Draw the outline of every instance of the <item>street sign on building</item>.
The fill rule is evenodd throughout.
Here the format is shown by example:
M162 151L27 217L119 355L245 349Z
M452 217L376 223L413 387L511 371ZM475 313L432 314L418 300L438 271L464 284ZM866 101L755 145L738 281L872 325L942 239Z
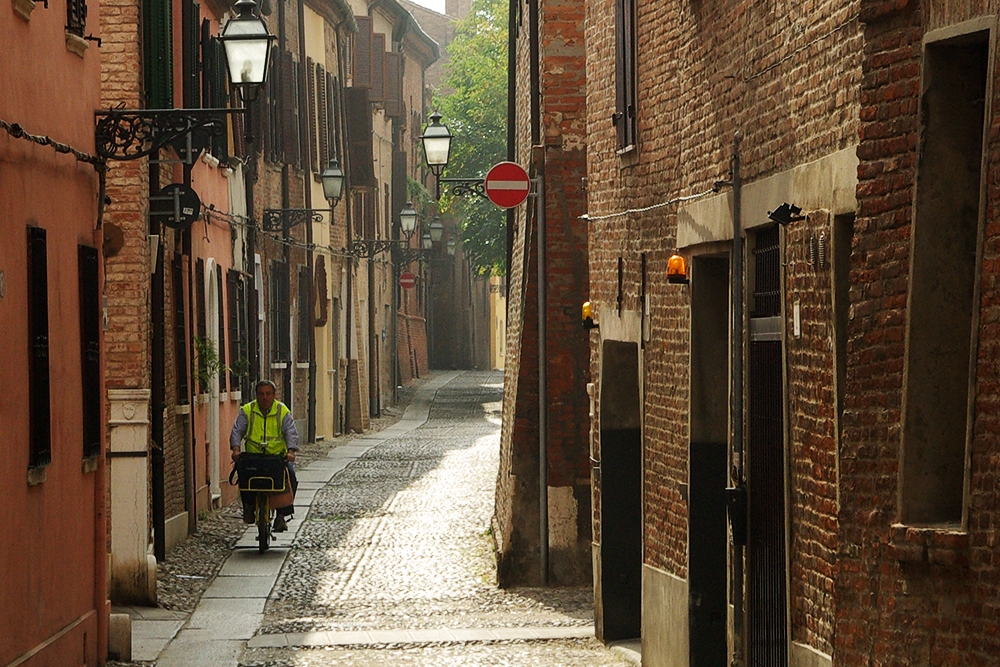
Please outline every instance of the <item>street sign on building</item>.
M527 198L530 187L530 182L527 172L518 164L506 161L497 164L490 169L485 180L485 190L488 197L493 203L502 208L512 208L518 206Z
M401 288L405 289L409 289L414 287L416 283L415 276L410 272L404 272L400 274L398 283Z

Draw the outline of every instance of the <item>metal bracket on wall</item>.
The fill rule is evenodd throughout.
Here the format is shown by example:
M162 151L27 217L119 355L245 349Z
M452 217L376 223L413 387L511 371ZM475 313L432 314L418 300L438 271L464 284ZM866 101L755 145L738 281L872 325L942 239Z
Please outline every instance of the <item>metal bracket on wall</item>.
M247 113L245 108L231 109L177 109L143 110L111 109L94 112L97 122L95 132L96 153L103 159L125 161L154 155L161 149L169 145L174 145L185 164L193 164L199 153L209 145L212 136L221 136L226 132L228 123L227 115Z
M331 213L328 209L264 209L262 223L264 232L282 231L310 221L318 223L323 222L325 214Z

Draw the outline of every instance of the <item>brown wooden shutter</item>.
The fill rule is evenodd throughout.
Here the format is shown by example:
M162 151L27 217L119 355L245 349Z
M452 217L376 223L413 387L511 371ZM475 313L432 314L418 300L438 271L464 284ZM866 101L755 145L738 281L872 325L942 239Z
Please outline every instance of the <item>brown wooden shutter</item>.
M187 330L185 321L186 313L184 294L183 261L183 256L175 253L172 263L172 282L173 292L171 296L172 300L174 317L175 369L177 394L179 403L188 403L188 374L189 370L187 360Z
M376 104L383 104L385 100L385 46L386 40L384 34L373 34L371 58L371 88L370 101Z
M344 120L341 105L341 99L339 89L339 79L327 72L327 99L329 138L329 149L331 157L337 157L341 164L341 168L345 167L342 155L343 145L341 139L341 130Z
M287 164L298 165L300 161L299 142L299 127L297 109L296 67L291 53L285 50L281 55L281 88L280 111L281 124L280 131L284 160Z
M385 111L387 116L391 118L404 118L403 109L402 76L402 54L393 52L385 54Z
M316 74L315 63L311 58L307 58L306 68L308 107L308 132L310 159L310 163L312 171L317 174L321 172L322 168L319 164L319 158L317 128L318 121L317 106L317 97Z
M322 65L316 64L315 68L314 77L317 94L317 117L319 129L318 134L319 174L325 169L330 160L329 141L330 130L328 100L328 86L326 72Z
M363 16L354 16L358 27L358 33L354 36L353 75L353 87L370 87L372 78L371 66L372 56L372 45L373 37L371 17Z
M182 85L183 103L185 108L201 108L201 95L199 69L199 56L201 39L200 16L200 5L189 0L185 0L182 4Z
M407 192L407 153L403 151L393 151L392 164L392 199L390 215L391 219L391 227L394 238L401 238L401 229L399 223L399 213L403 208L408 199Z
M368 97L368 88L353 87L344 89L347 125L347 143L350 160L350 181L352 186L375 187L376 183L373 166L372 121L372 112Z

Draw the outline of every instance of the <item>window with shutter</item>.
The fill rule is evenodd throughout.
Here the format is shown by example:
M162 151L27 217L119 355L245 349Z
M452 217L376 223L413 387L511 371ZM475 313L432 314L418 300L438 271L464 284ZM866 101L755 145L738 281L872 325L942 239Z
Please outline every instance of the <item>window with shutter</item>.
M48 303L47 268L47 245L46 230L36 227L27 227L27 265L29 374L28 382L29 438L29 467L39 467L51 463L51 444Z
M317 100L318 142L319 164L319 174L328 166L330 158L330 136L328 85L326 72L322 65L316 64L314 76L316 84Z
M86 0L67 0L67 18L66 31L78 36L83 37L86 26L87 12Z
M347 131L345 137L350 160L350 181L353 187L374 187L376 184L373 165L372 114L368 96L368 89L353 87L343 89L347 124Z
M637 136L637 116L635 50L636 37L635 8L634 0L616 0L615 7L616 16L615 29L616 44L615 55L616 110L611 120L616 128L618 151L623 152L631 150L636 146Z
M289 51L283 51L280 58L281 68L281 88L280 111L281 124L279 128L281 135L283 159L285 163L292 165L300 165L299 136L297 65Z
M173 328L174 332L175 371L177 398L179 403L186 403L189 389L188 384L187 339L184 287L183 258L181 254L175 254L172 263L172 300L174 320Z
M201 108L201 91L199 71L200 65L201 26L200 11L200 5L194 2L186 1L182 3L182 82L183 104L184 108Z
M340 88L340 80L327 72L327 86L329 142L330 157L338 157L343 168L344 166L343 153L344 147L341 139L342 135L342 124L345 120L342 110Z
M385 54L385 111L387 116L391 118L403 118L402 69L402 54L392 52Z
M301 266L298 273L297 324L297 338L296 361L301 362L308 362L310 356L309 351L310 330L312 326L310 290L311 275L308 267Z
M372 75L371 71L373 34L371 17L365 16L355 16L358 30L354 37L354 52L352 57L353 71L353 87L371 87Z
M144 99L146 108L159 109L173 108L172 83L173 79L172 58L172 16L170 0L143 0L143 67Z
M81 347L81 392L83 412L82 428L83 442L83 457L88 458L99 455L101 451L101 425L102 421L101 374L100 362L101 358L100 332L101 310L99 287L99 254L95 248L79 245L78 251L79 296Z
M217 290L218 323L218 344L217 353L219 364L218 376L219 378L219 392L227 391L226 385L227 349L225 344L226 338L226 332L225 301L224 296L222 268L216 264L216 273L215 278Z
M371 101L377 105L383 105L385 101L385 49L386 39L384 34L374 34L372 42L371 59L371 88L370 97Z
M315 63L311 58L307 58L306 70L307 88L308 124L308 138L310 158L310 168L316 175L320 173L317 128L317 111L318 107L316 87L316 74Z
M290 336L289 327L290 323L289 294L289 273L287 264L280 262L272 262L271 269L270 292L271 320L271 339L272 361L279 362L288 362L290 355Z

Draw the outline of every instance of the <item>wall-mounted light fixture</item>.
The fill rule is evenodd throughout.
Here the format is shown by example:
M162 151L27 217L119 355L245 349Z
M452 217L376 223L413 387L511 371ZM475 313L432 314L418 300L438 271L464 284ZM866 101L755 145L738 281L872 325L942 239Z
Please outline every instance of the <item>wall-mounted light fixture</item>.
M257 3L253 0L238 0L233 7L239 15L227 21L219 37L223 43L227 59L231 85L239 90L242 99L251 101L256 99L260 88L266 80L271 46L276 37L270 34L262 18L256 13Z
M435 176L435 199L440 199L441 191L441 184L452 184L451 194L455 196L462 196L470 194L486 198L484 178L446 178L441 176L448 163L451 142L453 137L447 125L441 122L442 116L435 110L430 117L430 122L425 128L420 138L422 142L426 164Z
M594 322L593 315L593 309L590 301L587 301L582 304L582 324L584 329L589 330L596 328L599 328L599 324Z
M344 173L335 157L331 159L328 165L321 174L321 179L324 196L330 203L331 209L335 208L342 196L343 187L345 179Z
M674 254L668 259L667 270L667 277L668 283L675 284L688 284L690 281L687 272L685 259L680 254Z
M801 213L801 208L795 205L785 202L773 211L768 212L768 218L772 221L781 225L787 225L793 222L801 221L807 219Z

